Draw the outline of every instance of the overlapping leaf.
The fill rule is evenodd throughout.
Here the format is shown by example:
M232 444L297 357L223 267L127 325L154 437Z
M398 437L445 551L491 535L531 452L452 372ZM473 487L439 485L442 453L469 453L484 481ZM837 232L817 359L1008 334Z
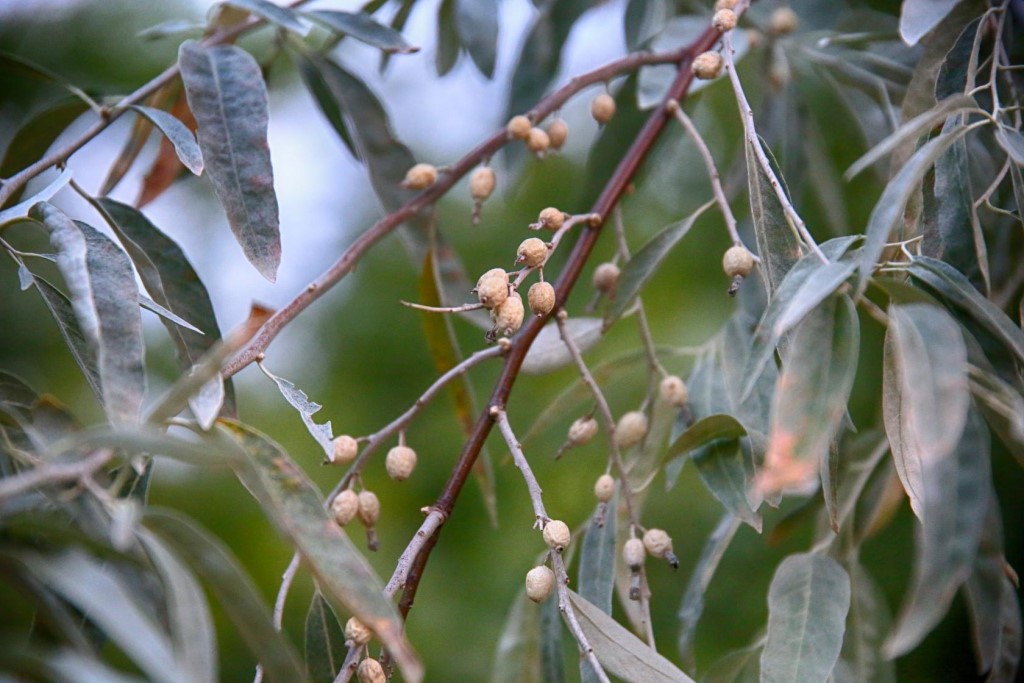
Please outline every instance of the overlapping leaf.
M540 615L536 605L526 597L525 590L520 590L514 599L497 644L494 664L491 670L490 683L546 683L541 676L540 663Z
M202 172L204 167L202 152L191 130L181 121L173 115L160 109L145 106L133 105L133 109L146 118L163 133L173 146L181 163L193 173L199 176Z
M553 321L545 325L535 339L528 351L521 367L522 373L537 375L549 373L566 366L572 363L572 357L560 335L558 327ZM596 345L602 336L603 321L598 318L581 317L569 318L565 323L567 332L579 348L581 353L585 353Z
M348 651L343 630L332 608L319 591L315 591L305 620L305 656L310 683L332 683L340 671Z
M766 277L765 284L770 301L786 274L801 257L801 247L783 207L775 193L774 187L779 181L769 176L758 161L755 151L748 142L745 146L749 198L757 243L758 253L761 257L761 268ZM772 153L766 149L766 155Z
M850 608L847 617L845 635L839 660L833 672L836 683L855 683L866 681L881 683L896 683L895 664L882 658L880 650L882 642L889 628L891 618L884 597L879 588L863 566L855 562L846 566L850 576L851 592Z
M268 0L225 0L226 4L246 10L259 17L281 28L292 32L303 37L309 33L309 27L302 20L298 13L289 8Z
M333 10L314 10L303 15L336 33L350 36L388 53L406 54L418 51L419 48L413 46L408 43L399 31L379 23L368 14L348 12Z

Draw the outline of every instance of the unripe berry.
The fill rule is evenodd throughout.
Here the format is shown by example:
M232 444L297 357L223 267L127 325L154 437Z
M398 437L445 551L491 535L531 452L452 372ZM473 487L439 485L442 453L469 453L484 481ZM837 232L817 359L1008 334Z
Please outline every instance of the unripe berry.
M598 430L598 425L595 419L591 416L577 418L571 425L568 432L568 440L575 445L582 445L588 443L596 434Z
M347 621L344 628L344 632L346 640L356 646L363 646L371 640L372 636L372 632L359 620L355 617L351 617Z
M545 242L538 238L533 237L525 240L518 246L517 253L516 264L521 264L530 268L534 268L543 264L548 256L548 248Z
M716 30L723 33L731 30L736 26L737 20L735 12L731 9L725 9L723 8L715 12L712 19L712 24Z
M518 139L525 140L529 137L531 129L534 127L531 122L526 116L518 115L511 118L507 125L507 131L511 137Z
M363 490L358 494L359 508L358 515L361 521L365 526L370 527L374 526L379 518L380 512L380 503L378 497L372 492L368 490Z
M551 520L544 526L543 533L544 540L550 548L560 553L569 545L571 538L570 530L566 524L560 520Z
M563 119L556 119L548 126L547 131L551 148L556 150L561 149L567 139L569 131L567 124Z
M554 572L546 566L542 565L533 568L527 573L525 581L526 593L529 599L536 603L540 603L547 599L551 592L554 586L555 578Z
M644 544L640 539L634 538L630 538L624 543L622 554L625 564L632 570L638 570L642 567L646 554Z
M646 550L651 556L667 560L674 568L678 566L678 561L673 552L671 537L665 531L661 529L652 528L647 530L643 537L643 545Z
M621 416L616 426L615 435L615 440L620 448L629 448L642 442L648 430L648 418L642 411L630 411Z
M333 456L331 459L331 464L346 464L355 459L358 451L358 444L355 438L348 435L340 435L333 440Z
M332 502L331 507L335 521L341 526L347 525L358 513L360 507L359 496L355 492L350 489L345 489L338 494Z
M418 190L427 188L431 186L436 182L438 175L438 171L434 166L424 163L418 163L409 169L402 184L406 188Z
M600 476L596 481L594 487L594 492L595 496L599 502L606 503L613 497L615 490L615 479L610 475L606 473Z
M799 25L799 18L793 9L789 7L783 6L775 9L770 16L768 23L769 31L777 35L785 35L791 33L796 30Z
M749 275L753 269L755 264L753 255L744 246L736 245L727 250L724 255L722 263L724 271L728 277L733 278L738 276L744 278Z
M724 61L720 53L715 51L706 51L695 58L692 64L692 72L698 79L709 80L716 78L720 75L723 67Z
M478 280L476 287L472 291L476 293L481 304L488 309L493 309L504 302L509 297L509 281L507 272L500 268L495 268L484 273Z
M541 317L548 314L554 309L556 298L555 292L553 286L547 282L538 282L531 286L528 293L528 302L532 313L536 316Z
M538 221L534 226L540 229L558 230L564 224L565 218L565 214L559 209L552 207L547 207L539 213Z
M387 679L382 666L376 659L370 658L366 658L361 661L357 670L357 676L359 683L386 683Z
M688 389L684 381L679 377L674 375L670 375L661 380L659 387L659 394L662 400L672 406L679 407L685 405L688 401Z
M541 128L534 127L530 131L526 141L526 145L529 150L535 153L540 154L546 151L550 145L550 140L548 134Z
M387 472L390 478L397 481L402 481L408 478L415 468L417 461L417 457L415 451L411 448L401 445L390 449L386 457L385 463Z
M612 119L616 112L616 104L614 98L607 93L604 92L597 95L591 102L591 113L593 118L600 124L606 124Z
M592 281L593 287L600 292L608 296L613 296L621 273L619 267L614 263L610 262L606 262L599 265L593 272Z
M488 198L492 193L496 184L496 178L493 169L487 166L482 166L475 170L470 179L470 190L472 198L477 201L482 201Z
M525 311L522 299L518 292L512 292L501 304L491 310L491 317L493 325L492 332L496 335L504 335L509 336L515 333L522 325L525 315Z
M738 4L738 0L716 0L714 7L714 11L725 9L734 10L737 4Z

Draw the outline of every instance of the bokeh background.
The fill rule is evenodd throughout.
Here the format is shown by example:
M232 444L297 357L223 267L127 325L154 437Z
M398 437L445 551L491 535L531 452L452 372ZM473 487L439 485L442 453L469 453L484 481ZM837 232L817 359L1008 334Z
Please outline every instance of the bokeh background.
M280 307L328 265L381 214L364 173L332 131L285 58L272 58L271 33L263 30L241 43L267 62L271 101L270 143L282 216L283 260L276 285L266 282L244 261L206 179L186 178L145 208L148 216L182 245L211 294L222 330L242 322L252 301ZM376 247L353 274L299 318L267 351L267 368L293 382L324 407L317 419L331 419L336 433L369 434L405 410L436 377L417 314L397 302L416 298L418 273L395 235ZM491 525L480 490L471 483L444 528L407 627L433 681L487 681L505 616L541 546L525 489L499 437L487 443L497 482L498 526ZM496 78L488 82L464 57L448 76L437 79L434 68L436 1L420 0L410 18L405 36L422 51L394 58L381 74L376 51L345 40L338 59L365 78L384 102L398 135L421 160L440 165L453 161L503 124L508 80L533 9L527 0L504 0ZM0 49L35 60L94 94L127 94L175 59L178 39L142 40L137 32L167 19L202 21L211 3L177 0L155 3L108 0L0 0ZM461 185L440 204L438 226L454 244L471 274L498 266L511 267L515 248L539 209L552 204L579 213L588 207L570 205L583 180L587 150L596 132L584 92L562 111L572 130L566 150L511 174L496 160L500 189L484 208L484 221L472 226L467 189ZM575 526L593 510L591 483L605 466L603 440L551 459L572 419L589 409L589 403L553 402L577 375L565 368L544 377L521 377L510 400L510 415L543 486L548 510ZM291 552L242 486L228 473L161 461L156 469L150 503L185 511L228 543L271 602ZM764 535L742 527L708 593L698 638L698 663L704 668L725 651L744 646L765 623L767 585L780 558L809 544L810 523L779 539L772 530L803 504L797 499L765 513ZM698 223L643 293L658 344L687 348L709 340L734 308L717 262L728 241L719 218L711 216ZM422 413L407 433L421 460L413 479L400 484L388 480L379 461L368 469L364 482L381 497L380 550L369 557L380 575L386 577L445 480L462 444L447 394ZM6 259L0 265L0 366L64 402L87 424L101 417L44 307L33 292L19 292L16 267ZM677 612L690 571L722 511L689 467L670 492L657 480L644 519L671 532L681 567L650 563L655 628L661 652L676 660ZM662 226L685 215L709 195L695 151L678 130L667 135L623 210L633 248ZM272 383L253 367L236 377L240 417L278 440L326 492L340 473L320 465L319 450ZM897 663L900 681L972 680L975 676L963 599L957 597L950 614L919 648ZM560 80L626 53L620 31L624 1L601 3L584 16L569 37ZM905 506L887 529L864 547L864 558L895 610L911 570L912 518ZM0 150L24 120L60 95L60 91L0 70ZM1006 519L1008 556L1020 568L1024 478L997 443L994 469ZM734 103L720 82L703 93L696 114L716 152L733 149L740 132ZM72 158L71 166L81 184L94 191L129 133L124 120ZM223 681L250 681L254 661L215 605ZM146 329L151 396L177 377L172 350L157 319L148 317ZM645 387L643 364L622 365L606 387L616 414L639 406ZM638 347L637 326L625 319L587 357L595 364ZM859 232L880 188L865 180L849 188L843 210ZM284 624L298 645L313 585L302 576L290 595ZM854 420L873 421L878 412L878 385L862 370L853 408ZM26 605L0 583L0 630L25 625ZM861 368L878 368L881 330L867 323ZM855 136L837 136L835 163L842 169L863 150ZM486 397L499 368L485 364L470 376L479 398ZM483 346L481 331L456 320L455 327L464 351ZM85 205L65 190L55 202L99 228ZM142 181L138 171L121 182L112 197L133 202ZM26 249L46 250L45 238L14 227L10 236ZM823 224L827 205L801 206L811 226ZM692 362L678 355L666 364L684 377ZM571 303L581 313L590 294L584 283ZM606 235L592 263L611 256L613 244ZM324 2L316 6L350 10L358 3ZM548 417L548 427L531 429L539 415ZM143 156L156 154L155 138Z

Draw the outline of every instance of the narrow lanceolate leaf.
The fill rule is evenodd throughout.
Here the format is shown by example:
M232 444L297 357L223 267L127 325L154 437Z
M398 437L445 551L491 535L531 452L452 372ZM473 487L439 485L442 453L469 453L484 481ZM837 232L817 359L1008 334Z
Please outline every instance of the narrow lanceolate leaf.
M851 601L846 623L846 630L839 661L832 675L837 683L856 683L867 681L878 683L896 683L895 668L893 663L882 658L880 648L889 627L891 617L883 594L867 572L860 564L854 562L848 565L851 585Z
M265 675L273 683L287 683L304 680L304 673L298 656L287 639L274 628L270 611L253 582L240 566L237 560L220 540L188 519L173 511L148 508L144 518L145 526L172 546L205 581L222 606L238 634L263 667Z
M247 258L265 278L274 282L281 255L278 206L273 184L273 174L267 137L268 103L266 87L258 64L249 53L233 45L204 46L194 41L186 41L180 48L178 61L189 105L198 124L198 138L206 168L220 202L224 206L231 229Z
M309 32L309 26L302 19L298 13L289 8L268 0L226 0L226 4L246 10L279 27L295 33L300 36L306 36Z
M521 368L522 373L538 375L549 373L573 363L572 357L560 335L558 327L554 322L549 322L539 333L528 351ZM567 332L576 343L582 354L595 346L602 336L602 320L598 318L582 317L580 318L569 318L566 322Z
M202 153L194 135L185 124L176 117L165 111L151 107L133 105L132 109L144 116L163 133L173 146L181 163L190 171L196 175L200 175L204 167Z
M737 439L747 435L747 431L743 425L729 414L713 414L696 421L671 444L666 457L671 458L699 448L720 439Z
M494 75L499 34L498 11L498 0L455 0L455 24L459 38L459 42L463 45L480 72L489 79Z
M772 406L771 428L761 484L765 491L780 491L787 486L805 483L817 473L841 425L857 368L859 346L859 325L854 303L843 295L829 298L805 318L796 329L778 383Z
M438 76L444 76L453 68L458 59L461 50L460 39L455 26L455 0L442 0L438 7L436 44L435 53L435 68Z
M565 665L562 644L562 633L563 629L558 602L554 597L550 597L538 607L540 614L541 652L541 675L544 683L565 683ZM585 677L581 683L586 683Z
M1002 656L1001 651L1008 645L1003 638L1004 622L1003 606L1007 598L1005 588L1010 587L1018 623L1020 618L1014 589L1007 578L1002 518L995 492L990 492L988 513L984 525L978 554L973 565L971 574L963 586L971 624L972 638L979 675L993 670L995 664ZM1019 657L1020 638L1017 637L1017 645Z
M372 568L341 528L330 517L315 486L282 448L264 435L238 422L225 420L220 423L222 430L248 455L248 465L239 469L238 474L269 515L289 538L306 562L325 594L348 609L374 632L394 658L407 682L418 683L422 678L422 667L405 637L400 617L395 608L383 593L383 585Z
M268 370L263 363L258 363L259 367L267 377L274 381L282 395L291 406L297 410L308 431L324 451L325 462L330 462L333 458L333 433L330 421L320 424L315 422L313 415L321 410L322 406L310 400L308 396L291 382L275 375Z
M634 254L622 270L616 290L616 295L605 315L604 328L608 329L617 321L630 306L665 258L687 233L696 221L714 202L708 202L701 206L692 214L681 221L671 224L659 232Z
M540 615L536 605L526 597L524 588L517 593L507 616L497 645L494 663L491 669L490 683L545 683L541 677L540 662Z
M990 439L987 427L975 408L971 407L959 441L950 455L937 461L928 460L923 479L921 522L916 534L915 565L910 587L905 595L896 626L886 639L884 654L890 658L901 656L916 647L945 615L956 592L970 576L984 529L990 494Z
M745 145L748 182L751 210L759 254L762 258L761 269L765 276L765 285L770 301L786 274L801 257L801 247L783 207L775 193L773 182L779 182L768 176L758 161L754 150L747 144Z
M160 575L164 588L170 631L174 648L175 659L188 676L189 680L198 683L213 683L218 680L217 669L217 650L212 618L201 587L180 559L156 536L144 528L135 532Z
M744 447L737 438L717 440L693 455L692 459L705 486L726 509L760 533L762 528L762 520L757 508L762 499L754 492L755 476L754 463L750 449Z
M369 15L364 13L356 13L332 10L318 10L305 13L305 16L336 33L349 36L378 48L387 53L407 54L415 52L420 49L409 44L399 31L379 23Z
M342 111L339 102L334 96L328 86L320 69L316 63L301 53L293 53L293 58L307 88L317 103L320 109L349 152L357 160L361 160L360 154L352 138L348 124Z
M612 597L615 583L616 555L617 503L619 498L615 496L607 504L602 526L597 523L600 506L591 517L584 538L580 554L578 585L580 595L607 614L612 613ZM591 683L598 680L597 675L590 663L585 659L581 659L579 664L581 683Z
M962 126L954 130L943 134L931 140L920 148L913 155L885 187L868 220L865 243L858 260L858 269L860 273L860 291L864 288L876 265L890 236L902 225L905 208L912 195L918 188L921 180L937 159L958 139L968 131L968 126Z
M767 637L761 657L761 681L767 683L800 681L805 683L826 682L836 663L843 643L846 618L850 603L850 580L845 570L834 559L813 553L789 555L777 568L769 589L768 602L769 611Z
M78 550L68 550L56 555L27 554L18 556L18 560L27 567L30 573L77 608L131 659L144 672L154 681L161 683L185 683L190 680L189 673L180 666L167 636L140 606L140 596L134 595L128 583L98 561Z
M73 221L53 205L41 202L32 208L32 216L47 225L51 232L50 240L57 252L57 264L67 284L73 309L83 335L95 351L105 410L113 423L138 423L145 391L144 353L138 297L134 274L129 258L114 242L87 225Z
M970 401L968 390L967 352L959 327L943 310L922 304L903 305L889 308L890 325L886 335L883 365L883 416L897 471L915 514L925 524L925 492L929 487L930 472L950 458L964 428Z
M618 623L594 605L569 589L569 599L582 629L600 663L606 671L629 683L692 683L692 679Z
M305 620L305 657L310 683L332 683L340 670L347 654L344 632L331 606L323 597L320 592L315 591Z

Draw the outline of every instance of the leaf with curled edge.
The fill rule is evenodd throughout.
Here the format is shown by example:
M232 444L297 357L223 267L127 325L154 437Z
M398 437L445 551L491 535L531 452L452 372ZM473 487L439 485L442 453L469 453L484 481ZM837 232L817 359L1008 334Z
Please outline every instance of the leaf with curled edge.
M323 409L321 405L311 400L305 392L297 388L294 383L275 375L268 370L263 362L259 362L258 366L263 373L276 384L280 392L287 402L299 412L301 418L309 433L320 446L325 456L325 463L332 462L334 455L333 441L334 437L330 420L320 425L314 421L313 415Z
M259 65L249 53L233 45L207 46L192 40L183 43L179 49L178 62L189 106L198 124L198 139L206 169L218 197L226 212L229 224L246 257L267 280L274 281L281 256L278 203L274 188L273 173L267 135L269 115L267 90Z

